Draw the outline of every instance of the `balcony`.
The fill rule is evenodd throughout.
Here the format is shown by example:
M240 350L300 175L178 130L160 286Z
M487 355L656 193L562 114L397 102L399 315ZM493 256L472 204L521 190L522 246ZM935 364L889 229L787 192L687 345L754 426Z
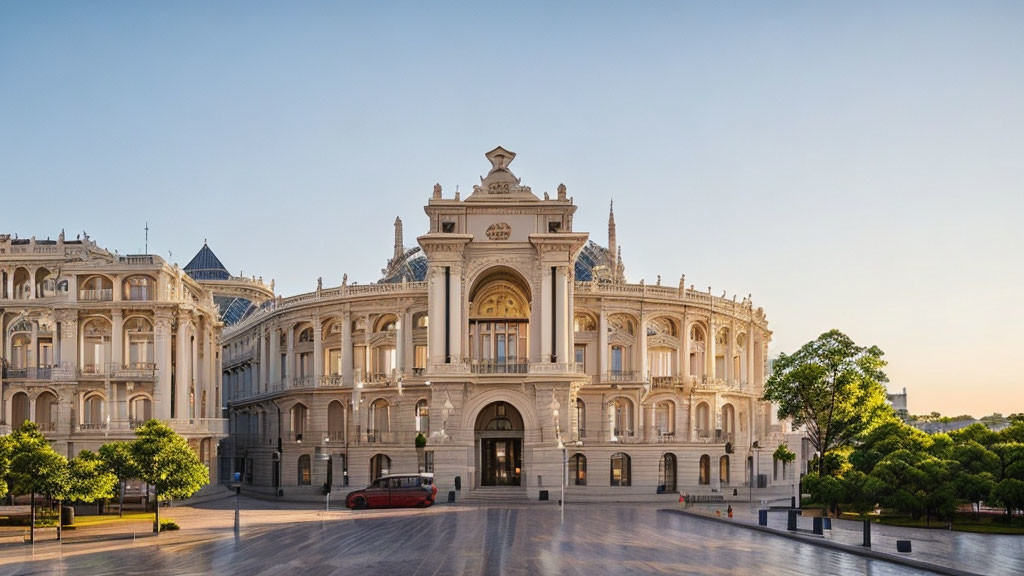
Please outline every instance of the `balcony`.
M79 301L112 301L113 289L88 289L88 290L79 290Z
M5 369L3 373L6 379L51 380L52 372L52 366L41 366L39 367L11 368Z
M658 389L669 389L677 387L681 387L694 382L693 377L687 376L652 376L650 379L652 387Z
M174 430L180 434L187 435L227 435L229 419L220 418L195 418L191 419L172 419L167 421L168 425Z
M641 374L637 371L630 370L628 371L612 371L602 374L601 381L605 383L623 383L627 382L632 383L636 383L642 381Z
M500 361L482 360L472 359L470 365L470 371L475 374L527 374L529 371L529 364L524 361L519 361L516 359L510 359L507 361Z
M119 365L113 363L110 368L116 377L121 378L137 380L145 380L154 379L156 375L156 364L149 362L133 362Z
M537 374L580 374L584 373L583 363L572 362L564 363L539 362L530 364L530 373Z
M413 437L407 433L389 431L367 430L360 439L361 442L374 445L395 445L408 444L410 447L414 445Z

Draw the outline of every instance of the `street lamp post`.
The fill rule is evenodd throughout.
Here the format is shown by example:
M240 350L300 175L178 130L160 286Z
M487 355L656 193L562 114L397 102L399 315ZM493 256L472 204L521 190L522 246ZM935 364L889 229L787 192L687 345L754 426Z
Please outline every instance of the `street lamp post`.
M567 475L567 450L561 436L559 421L559 412L560 404L554 396L550 405L553 419L555 435L558 447L562 453L562 459L563 469L560 475L560 482L561 494L559 504L562 524L564 521L565 499L565 487Z

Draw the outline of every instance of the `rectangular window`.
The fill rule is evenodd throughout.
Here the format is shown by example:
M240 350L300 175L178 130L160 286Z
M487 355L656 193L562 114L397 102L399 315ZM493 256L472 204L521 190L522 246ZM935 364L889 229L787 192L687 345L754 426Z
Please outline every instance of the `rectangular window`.
M327 375L341 375L341 350L336 348L334 349L328 349Z
M574 361L578 364L585 364L585 357L586 345L576 345L574 351Z
M611 352L611 371L614 373L621 373L623 369L623 360L622 355L623 349L618 346L613 346Z
M430 473L434 472L434 451L424 451L424 472Z
M428 355L427 346L423 345L416 345L415 348L415 356L414 367L420 369L426 368Z

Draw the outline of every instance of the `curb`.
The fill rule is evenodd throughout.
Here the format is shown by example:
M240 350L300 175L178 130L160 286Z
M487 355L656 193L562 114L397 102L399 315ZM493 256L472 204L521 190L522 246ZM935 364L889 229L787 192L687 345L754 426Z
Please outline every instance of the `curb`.
M804 536L758 525L754 525L677 509L662 509L661 511L677 514L698 519L721 523L730 526L752 530L808 544L840 551L867 558L874 559L941 574L953 576L984 576L980 574L910 558L902 557L880 552L864 547L839 543L821 538Z

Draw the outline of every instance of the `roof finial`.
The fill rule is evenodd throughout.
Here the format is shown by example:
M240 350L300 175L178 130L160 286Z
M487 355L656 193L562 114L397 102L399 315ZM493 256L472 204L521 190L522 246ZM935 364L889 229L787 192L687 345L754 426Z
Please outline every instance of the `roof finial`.
M614 275L617 275L617 269L615 260L618 255L617 249L616 228L614 217L614 202L612 198L610 205L610 209L608 223L608 248L610 256L613 261L611 263L613 269Z

